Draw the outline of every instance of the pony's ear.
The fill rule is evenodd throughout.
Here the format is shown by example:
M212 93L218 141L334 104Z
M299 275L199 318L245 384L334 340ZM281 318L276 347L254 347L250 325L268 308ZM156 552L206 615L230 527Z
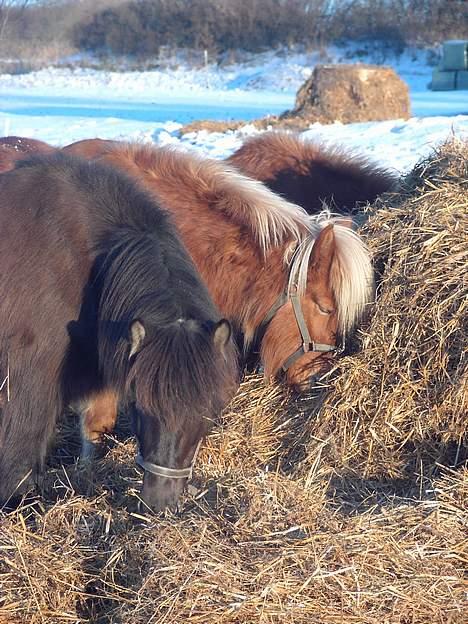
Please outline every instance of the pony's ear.
M136 354L140 350L142 345L145 338L146 332L145 328L143 324L140 320L134 320L131 324L130 328L130 332L129 339L131 347L129 358Z
M232 331L230 323L226 319L222 319L217 323L215 324L213 334L213 341L216 348L223 353L225 348L230 340Z
M334 221L335 224L349 229L353 230L357 227L351 216L343 216L341 217L337 217Z
M329 275L332 262L335 250L335 238L333 228L333 223L325 227L320 233L315 242L312 250L310 264L314 269L318 277L327 280Z

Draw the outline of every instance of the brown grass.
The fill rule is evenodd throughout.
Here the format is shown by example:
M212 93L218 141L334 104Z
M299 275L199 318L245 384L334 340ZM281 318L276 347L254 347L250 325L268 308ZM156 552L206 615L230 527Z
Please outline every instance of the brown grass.
M466 621L466 587L462 578L467 565L466 510L468 506L468 470L461 465L466 444L466 292L468 144L453 142L416 168L406 181L406 191L386 198L367 210L370 218L363 229L381 273L378 301L360 339L365 349L344 359L313 397L294 398L277 386L265 386L259 376L248 376L232 404L204 444L197 466L194 489L184 498L179 513L158 516L130 511L140 480L134 464L134 443L123 434L110 440L109 448L91 476L75 468L76 440L73 428L66 424L44 481L42 498L9 514L0 514L0 622L33 624L79 622L148 624L153 623L461 624Z

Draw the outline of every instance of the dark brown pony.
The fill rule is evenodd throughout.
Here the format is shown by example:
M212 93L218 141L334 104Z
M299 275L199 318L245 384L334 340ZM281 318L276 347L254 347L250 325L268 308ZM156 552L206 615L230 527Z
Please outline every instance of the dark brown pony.
M234 153L225 161L246 175L264 182L267 186L287 199L300 205L311 215L319 213L325 204L334 211L343 214L357 213L363 203L375 201L377 197L396 188L398 183L398 176L387 169L378 166L365 157L339 147L328 147L312 141L301 138L301 134L273 131L250 138Z
M0 137L0 172L8 171L14 167L16 162L25 158L26 155L52 153L56 149L43 141L30 138L15 136Z
M301 388L316 374L324 372L330 367L339 336L345 337L359 320L372 298L373 273L368 252L359 237L344 223L325 214L313 219L299 207L286 201L258 182L240 174L223 162L207 159L172 148L89 140L66 146L65 151L98 159L126 172L142 183L162 205L171 212L183 240L221 312L243 333L245 351L257 343L266 377L270 378L285 372L288 383Z
M144 467L143 499L158 509L175 502L185 483L197 447L208 426L231 397L237 383L237 360L228 322L221 319L166 213L134 182L115 169L60 153L17 162L15 169L0 176L0 363L2 403L0 407L0 500L4 502L20 493L31 475L34 479L41 471L57 417L67 404L78 406L83 415L83 429L88 442L93 424L89 410L114 407L119 400L130 409L140 449L139 463Z

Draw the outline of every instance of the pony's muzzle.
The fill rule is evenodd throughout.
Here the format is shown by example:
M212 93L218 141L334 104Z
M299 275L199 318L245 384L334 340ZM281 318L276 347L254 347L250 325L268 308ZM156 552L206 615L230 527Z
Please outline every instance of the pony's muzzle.
M307 382L309 387L314 387L320 379L321 377L321 375L317 373L315 374L313 374L309 377Z
M143 485L141 495L143 502L155 512L161 512L168 508L175 509L179 499L183 492L188 478L182 478L178 479L159 476L145 471L143 479Z

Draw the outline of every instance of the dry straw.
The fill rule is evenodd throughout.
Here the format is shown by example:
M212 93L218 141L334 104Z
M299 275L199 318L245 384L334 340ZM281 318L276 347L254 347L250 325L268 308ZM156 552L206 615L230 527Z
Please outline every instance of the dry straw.
M195 482L199 489L185 496L180 512L159 517L129 511L139 484L132 441L113 440L92 476L75 468L76 439L70 427L61 428L63 437L46 475L41 501L0 516L0 622L16 624L87 622L137 624L159 623L422 624L460 624L466 621L466 587L462 584L467 562L466 515L468 504L468 471L461 465L466 447L466 273L468 246L468 143L451 142L414 170L401 193L389 196L368 209L369 219L363 229L380 274L378 298L360 338L364 348L343 360L313 397L293 398L276 386L265 386L259 376L249 377L201 450Z
M467 435L466 424L467 404L468 292L467 285L468 247L468 142L454 141L444 146L429 159L419 164L404 182L403 191L376 203L368 212L369 220L362 230L374 257L374 263L381 276L377 298L368 327L362 333L362 352L340 362L340 375L333 381L333 390L327 397L314 426L331 438L337 464L358 470L365 476L379 475L402 476L427 456L432 460L436 455L452 454L454 460L461 459ZM312 441L309 452L313 455L317 448Z

